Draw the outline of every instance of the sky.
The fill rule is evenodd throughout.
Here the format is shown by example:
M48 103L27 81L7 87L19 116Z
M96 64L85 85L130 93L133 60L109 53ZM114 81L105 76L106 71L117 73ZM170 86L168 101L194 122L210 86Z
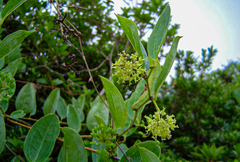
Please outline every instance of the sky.
M212 70L215 70L219 68L222 69L223 65L227 65L230 60L236 61L240 61L240 0L168 0L164 2L169 2L171 10L172 19L171 24L175 23L180 24L180 28L178 31L178 35L183 36L180 40L178 47L178 49L186 51L193 51L195 56L201 58L201 48L206 49L212 46L218 50L217 54L214 59L212 66ZM123 0L114 0L115 13L121 13L120 7L124 5ZM170 73L173 75L173 72Z

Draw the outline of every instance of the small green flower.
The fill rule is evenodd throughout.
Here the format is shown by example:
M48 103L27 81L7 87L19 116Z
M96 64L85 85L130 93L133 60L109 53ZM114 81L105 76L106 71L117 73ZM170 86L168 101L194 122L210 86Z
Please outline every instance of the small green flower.
M176 124L176 120L174 119L174 115L166 115L165 110L165 108L162 109L164 110L160 110L157 106L157 111L155 112L153 116L145 116L147 123L146 127L144 124L145 130L146 128L147 134L153 133L152 134L152 136L156 141L158 136L161 137L162 140L170 139L171 137L171 129L172 131L176 128L178 128L178 126L174 124Z
M144 74L145 70L146 71L142 66L145 60L140 57L138 57L137 53L129 55L130 54L126 54L123 50L123 52L119 54L119 58L117 62L114 62L116 63L112 65L112 69L115 69L116 72L112 75L115 76L117 76L119 80L118 79L118 83L124 83L127 81L128 81L130 85L132 81L138 82Z

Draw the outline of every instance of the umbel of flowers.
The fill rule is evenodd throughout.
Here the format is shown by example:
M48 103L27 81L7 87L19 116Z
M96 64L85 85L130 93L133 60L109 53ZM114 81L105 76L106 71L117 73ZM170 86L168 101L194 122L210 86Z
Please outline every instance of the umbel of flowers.
M119 59L112 65L112 69L115 69L116 72L112 75L114 76L117 76L119 80L118 79L118 83L124 83L127 81L128 81L130 85L132 81L135 81L135 83L139 81L146 70L146 69L143 68L142 65L145 60L144 58L138 57L137 53L133 54L130 55L125 53L125 51L123 51L123 52L119 54Z

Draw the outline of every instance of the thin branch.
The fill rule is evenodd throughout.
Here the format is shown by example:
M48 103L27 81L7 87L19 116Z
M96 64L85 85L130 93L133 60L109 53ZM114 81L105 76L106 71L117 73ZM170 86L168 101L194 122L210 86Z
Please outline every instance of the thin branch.
M6 143L5 146L7 149L8 150L21 162L25 162L19 158L16 153L13 152L7 145Z

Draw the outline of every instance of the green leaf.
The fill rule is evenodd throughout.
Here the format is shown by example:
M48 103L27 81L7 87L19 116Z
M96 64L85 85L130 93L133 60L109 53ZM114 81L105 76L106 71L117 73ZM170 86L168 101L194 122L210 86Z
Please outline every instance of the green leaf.
M233 93L234 98L235 98L239 105L240 105L240 92L238 90L234 90Z
M122 17L118 15L116 15L120 24L124 31L124 32L128 38L132 45L134 49L138 54L139 57L140 55L143 59L143 55L141 47L141 43L139 38L138 31L136 24L132 21L126 18Z
M101 80L102 80L105 92L107 97L107 101L113 118L114 124L114 128L116 129L121 127L126 123L127 119L127 110L125 106L123 98L121 94L115 85L107 79L101 76Z
M58 117L54 114L49 114L39 119L32 127L28 133L24 143L24 153L28 161L35 162L39 161L43 161L48 158L52 151L56 140L58 136L60 131L59 130L60 124L59 126L59 121Z
M67 105L64 99L60 96L59 99L57 110L58 115L60 116L61 120L67 117Z
M58 103L60 95L60 90L57 88L53 90L49 95L45 101L43 107L43 111L45 115L47 114L54 113L56 110L58 106Z
M5 59L4 58L0 60L0 68L1 70L4 65Z
M161 149L159 145L155 144L157 143L153 141L146 141L144 142L136 144L141 147L145 148L150 151L154 153L156 156L160 158L161 153Z
M6 133L4 120L3 117L1 110L0 112L0 154L1 154L4 148L5 141L6 137Z
M155 60L157 57L160 51L162 45L166 37L167 32L170 19L170 9L169 5L167 5L161 14L159 18L155 27L154 27L152 32L150 36L148 41L147 48L149 56L153 58Z
M83 142L82 139L78 133L74 130L70 128L66 127L65 127L60 130L63 132L64 136L64 142L63 147L62 147L58 158L58 162L87 162L88 158L87 157L87 153Z
M63 81L59 79L54 79L52 82L54 86L57 86L63 83Z
M7 67L0 71L2 71L6 73L8 73L6 72L10 73L10 76L13 77L14 77L15 74L20 64L22 59L20 59L22 58L18 59L10 63Z
M101 149L99 156L98 162L112 162L113 161L111 157L110 157L108 152L104 149Z
M84 115L83 111L85 102L85 95L81 95L76 99L78 100L75 100L73 104L77 111L79 116L80 116L81 122L84 121L85 116Z
M117 130L117 133L120 134L130 126L133 120L135 115L135 111L132 109L132 105L137 101L143 91L144 91L145 87L145 80L142 79L137 85L136 89L135 90L129 99L125 101L125 102L127 106L127 121L125 125ZM129 136L136 131L137 127L130 129L126 134L126 136Z
M19 92L16 99L15 106L17 110L23 110L25 114L30 113L32 114L30 115L35 115L37 106L36 103L36 97L35 90L33 84L27 83L29 84L24 85Z
M105 122L100 116L94 115L95 118L98 124L99 125L103 125L106 129L107 126Z
M73 129L77 132L79 132L81 129L81 123L80 118L77 112L77 111L73 105L68 105L67 108L67 122L69 127Z
M8 108L9 102L8 100L2 100L0 101L0 105L1 105L3 110L5 111L3 112L6 112Z
M19 7L19 6L25 2L27 0L9 0L2 10L0 17L0 26L1 26L6 17ZM2 8L2 5L1 6Z
M89 130L91 130L96 126L98 125L97 119L96 119L95 115L101 117L107 125L108 121L109 115L109 112L107 108L104 103L103 103L101 99L97 98L99 99L95 102L94 103L91 108L87 116L86 123Z
M155 101L157 98L158 92L159 92L161 87L170 71L171 68L175 59L176 54L177 50L178 43L181 37L179 36L177 36L173 41L171 48L168 54L167 55L167 56L162 69L161 72L158 77L156 82L155 89Z
M13 111L10 115L11 118L17 119L25 116L27 114L23 112L25 111L21 110L15 110L17 111Z
M160 159L152 152L145 148L141 147L139 147L139 151L141 158L143 162L160 162Z
M121 159L123 155L122 151L118 148L120 147L117 147L117 157ZM128 150L128 148L125 144L121 144L118 146L120 146L124 153Z
M23 30L19 30L9 35L3 39L0 43L0 49L1 47L0 54L0 60L10 54L25 38L26 37L36 31L27 31Z
M147 59L144 61L144 66L143 67L147 70L150 68L148 55L147 54L145 49L142 43L143 42L140 42L141 50L143 55L143 59Z

